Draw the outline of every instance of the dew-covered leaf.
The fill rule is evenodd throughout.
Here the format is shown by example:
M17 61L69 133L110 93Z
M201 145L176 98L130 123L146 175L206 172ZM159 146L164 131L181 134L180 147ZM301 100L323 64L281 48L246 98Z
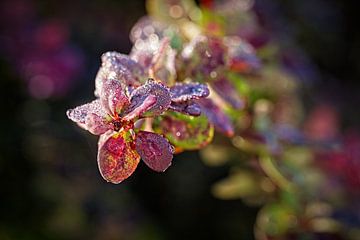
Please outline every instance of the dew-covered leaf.
M207 117L203 115L195 117L173 112L173 113L167 112L169 113L159 116L154 119L153 126L154 131L165 136L178 150L192 150L201 148L207 145L212 139L214 130L212 125L208 122Z
M145 76L143 68L136 62L126 55L115 52L107 52L102 55L101 60L102 58L102 64L97 74L95 82L95 95L100 97L103 83L110 79L120 81L124 88L127 86L139 86L143 81L144 83Z
M169 110L182 113L193 116L199 116L201 113L201 108L198 104L193 101L189 100L191 101L182 102L178 103L173 101L169 107Z
M226 63L230 69L236 72L243 73L251 73L257 70L261 67L261 63L259 59L256 55L255 51L251 45L238 37L227 37L223 40L228 49L227 54L227 59Z
M174 150L167 140L160 135L155 133L144 131L139 131L136 136L136 149L142 159L148 167L155 171L162 172L166 170L171 164L172 159Z
M234 130L231 122L229 118L223 111L220 107L215 104L212 100L208 99L199 99L198 102L202 108L202 112L206 115L211 123L214 124L215 129L220 132L228 136L232 136L234 134Z
M124 117L131 112L133 112L136 106L142 106L145 100L151 101L155 101L153 99L154 96L156 102L148 105L151 106L147 108L146 112L140 111L140 117L145 117L159 115L168 109L170 105L171 101L170 92L168 88L164 85L151 79L149 79L145 84L139 87L133 91L130 97L130 106L126 109L124 113L123 112Z
M209 94L209 90L206 84L194 83L178 83L176 84L170 88L171 100L174 102L182 102L195 99L203 98L208 96Z
M101 104L99 100L95 100L89 103L79 106L73 109L69 109L66 113L68 118L76 123L81 127L95 135L99 135L104 133L112 127L107 119L109 117L106 111Z
M132 139L130 141L127 136L127 132L117 132L117 133L109 131L108 133L102 135L99 140L98 148L98 166L101 174L103 178L107 181L112 183L117 184L128 178L135 170L140 160L140 156L135 150L133 146Z
M211 85L218 95L228 103L234 108L236 109L240 109L244 107L244 101L240 96L235 87L230 81L223 77L220 78L212 82Z
M156 104L157 100L156 96L152 95L148 95L148 96L133 98L131 104L127 107L125 115L123 117L124 120L128 121L140 116L147 111L153 106Z
M112 79L108 79L102 84L100 94L100 98L101 102L105 109L107 109L110 114L115 115L116 113L120 113L123 108L127 105L129 104L129 100L125 93L123 89L123 85L117 80Z

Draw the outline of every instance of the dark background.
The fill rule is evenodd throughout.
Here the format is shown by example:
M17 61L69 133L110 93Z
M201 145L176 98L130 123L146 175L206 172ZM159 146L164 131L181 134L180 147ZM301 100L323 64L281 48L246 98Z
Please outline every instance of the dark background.
M144 1L98 1L17 1L32 8L30 14L1 15L1 46L0 69L1 108L0 131L0 239L253 239L253 227L258 209L247 206L240 200L226 201L215 199L210 192L211 185L228 174L228 167L209 168L202 163L197 152L186 152L175 157L172 167L163 174L154 173L141 163L133 176L120 185L107 184L99 175L96 160L97 138L78 128L65 117L65 110L93 99L94 78L100 63L100 54L111 49L127 54L131 48L128 35L132 25L145 13ZM263 0L256 3L257 8L264 17L266 26L276 35L290 38L303 49L310 62L314 74L303 93L305 105L309 107L318 102L334 104L342 118L342 129L356 127L360 121L358 107L360 102L359 85L360 66L359 9L356 1L325 0L282 0L267 1ZM54 19L61 22L68 28L68 38L63 45L70 45L80 53L79 64L81 70L74 81L65 93L43 99L34 97L29 93L26 80L19 65L31 46L15 45L12 50L4 41L16 37L18 31L25 31L22 36L31 37L33 28ZM25 23L25 28L16 28L18 22ZM10 7L10 12L19 10Z

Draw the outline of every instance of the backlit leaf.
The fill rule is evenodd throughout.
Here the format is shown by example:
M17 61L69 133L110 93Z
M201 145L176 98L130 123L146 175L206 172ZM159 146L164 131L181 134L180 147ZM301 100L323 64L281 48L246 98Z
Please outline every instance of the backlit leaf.
M106 111L102 106L99 100L95 100L91 102L77 107L73 109L68 110L66 113L68 118L77 123L81 127L95 135L99 135L104 133L112 127L107 119L108 115Z
M236 109L240 109L244 107L244 102L241 98L239 94L236 90L235 86L225 78L222 77L212 82L211 85L218 95L228 103L234 108Z

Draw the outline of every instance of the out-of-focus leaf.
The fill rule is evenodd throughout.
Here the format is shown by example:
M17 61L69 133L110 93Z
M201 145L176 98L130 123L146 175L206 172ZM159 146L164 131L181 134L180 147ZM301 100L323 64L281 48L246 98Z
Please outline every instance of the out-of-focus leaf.
M147 10L150 15L160 19L165 22L172 22L180 20L186 20L190 19L194 21L198 20L200 18L201 14L200 10L197 6L194 0L177 0L173 1L163 0L146 0L147 6Z
M198 36L185 46L181 54L181 66L179 66L180 70L185 77L190 77L194 80L199 82L210 81L214 79L223 74L225 62L225 56L226 50L222 42L219 38L208 37L202 36Z
M101 135L98 145L98 166L101 174L104 179L109 182L117 184L128 178L135 170L140 160L139 154L135 150L133 145L132 147L132 139L128 139L127 132L111 132Z
M192 150L201 148L208 144L212 139L214 130L212 125L208 122L206 117L202 115L198 117L193 117L178 113L168 113L154 119L153 128L157 133L162 134L176 147L183 150Z
M240 73L252 73L260 69L261 65L260 61L256 55L255 51L251 45L238 37L224 37L224 43L227 48L227 54L226 63L229 68L234 71Z
M228 136L233 136L234 132L234 130L231 122L227 115L223 112L221 108L215 104L212 100L208 99L199 99L198 102L202 108L202 112L207 116L210 122L214 125L216 130Z
M244 170L238 170L225 179L218 182L214 185L212 189L212 193L217 197L221 199L236 199L241 198L250 204L261 204L267 200L270 193L271 193L275 190L275 186L271 182L271 181L264 177L252 172Z
M208 96L210 92L207 86L208 85L197 83L178 83L176 84L170 88L171 100L174 102L182 102L190 100L198 99L203 98Z
M236 89L230 81L223 77L221 77L211 83L212 88L215 90L217 94L234 108L236 109L240 109L244 107L244 100L240 98L240 93L236 91Z
M166 139L158 134L150 132L143 131L139 131L136 136L136 149L139 154L148 167L155 171L162 172L166 170L171 164L173 156L173 148Z
M101 104L99 100L95 100L89 103L79 106L73 109L68 110L66 113L69 119L77 123L81 127L87 130L93 134L98 135L105 133L107 130L111 129L111 125L108 119L110 117Z

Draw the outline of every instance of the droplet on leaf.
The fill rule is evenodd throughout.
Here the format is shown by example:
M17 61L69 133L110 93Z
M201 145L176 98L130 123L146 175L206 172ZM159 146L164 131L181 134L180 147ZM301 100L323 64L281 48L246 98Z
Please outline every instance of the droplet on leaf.
M170 88L171 100L174 102L182 102L195 99L203 98L208 96L210 92L206 84L194 83L178 83L176 84Z
M170 106L169 105L169 110L170 110L182 113L193 116L200 116L201 112L201 107L196 103L192 101L187 101L180 103L172 102Z
M107 121L107 113L100 103L100 100L95 100L91 102L77 107L73 109L68 110L66 113L68 118L77 123L81 127L86 130L87 130L93 134L98 135L105 133L107 130L111 129L111 125L109 121Z
M155 171L162 172L166 170L171 164L173 156L173 148L166 139L158 134L150 132L143 131L139 131L136 137L136 149L142 159L148 167Z
M170 93L169 89L164 85L151 79L149 79L145 84L139 87L132 92L130 102L132 107L133 103L133 102L140 103L144 102L150 95L155 97L156 101L151 107L141 114L141 116L154 116L159 115L166 111L169 107L171 102ZM129 113L126 109L125 114Z

